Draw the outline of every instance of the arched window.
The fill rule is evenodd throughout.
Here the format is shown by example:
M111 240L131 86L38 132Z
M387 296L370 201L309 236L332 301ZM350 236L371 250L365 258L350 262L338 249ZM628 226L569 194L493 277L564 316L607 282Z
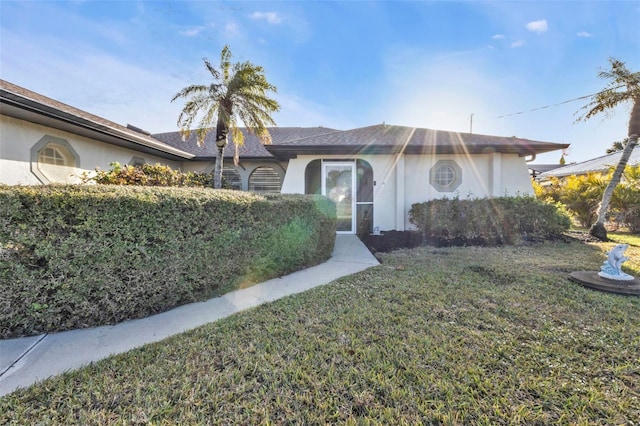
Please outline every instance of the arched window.
M280 176L272 167L258 167L253 171L249 177L249 191L268 193L279 193L281 189L281 183Z
M224 166L222 173L223 179L227 187L234 190L242 190L242 186L240 174L238 172L235 168L228 166Z
M73 175L80 166L79 156L67 140L47 135L39 140L31 149L31 172L44 184L57 182L62 183L67 183L75 181Z
M69 159L69 154L66 149L62 147L55 144L49 144L38 151L38 163L43 164L48 164L62 166L66 166L73 161Z
M321 194L321 165L322 163L320 159L311 161L306 167L305 172L305 194Z
M139 167L143 167L146 163L145 159L140 157L134 156L133 156L129 163L130 166Z

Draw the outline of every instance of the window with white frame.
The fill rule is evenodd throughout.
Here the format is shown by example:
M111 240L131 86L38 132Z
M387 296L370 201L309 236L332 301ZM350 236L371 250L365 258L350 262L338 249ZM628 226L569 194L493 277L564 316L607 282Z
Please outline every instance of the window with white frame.
M430 184L440 192L451 192L458 188L462 182L462 170L454 160L440 160L430 169Z
M59 146L55 144L49 144L42 148L38 153L38 163L44 164L48 164L62 166L67 166L71 162L69 158L69 154L64 147Z

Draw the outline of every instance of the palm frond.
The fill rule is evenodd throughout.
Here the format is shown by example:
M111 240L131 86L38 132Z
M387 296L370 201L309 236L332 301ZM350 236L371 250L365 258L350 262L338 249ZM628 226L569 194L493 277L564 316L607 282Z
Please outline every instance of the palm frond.
M614 58L609 58L610 69L601 70L597 76L608 81L606 88L602 91L595 94L589 103L581 108L578 112L583 112L575 121L584 121L603 113L607 119L616 107L620 105L634 102L636 98L640 97L640 72L632 72L626 68L624 63Z
M201 85L191 85L184 88L174 96L171 100L171 103L180 98L185 98L199 95L206 92L209 86Z
M232 66L230 61L232 56L229 46L225 45L221 51L220 64L220 68L222 72L223 81L226 85L229 79L231 66Z
M205 66L211 75L213 76L214 80L219 80L221 79L221 75L219 71L209 62L207 58L203 58L203 60L205 64Z

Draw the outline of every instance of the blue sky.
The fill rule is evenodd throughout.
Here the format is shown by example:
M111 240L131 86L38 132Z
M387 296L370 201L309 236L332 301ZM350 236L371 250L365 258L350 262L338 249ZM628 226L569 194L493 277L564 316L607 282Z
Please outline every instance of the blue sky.
M281 111L274 116L279 126L319 126L347 129L382 123L468 132L473 113L473 132L572 144L567 161L581 161L604 154L606 147L626 136L630 107L619 108L610 119L574 124L575 112L586 103L586 99L530 111L595 93L605 86L597 74L612 56L625 62L634 71L640 70L640 1L464 1L337 1L225 2L203 1L0 1L0 78L122 124L129 123L155 133L177 130L176 121L182 105L169 102L175 93L189 84L210 82L202 61L205 56L217 65L221 48L228 43L237 61L248 60L265 68L268 80L277 86ZM560 151L538 157L536 163L557 163Z

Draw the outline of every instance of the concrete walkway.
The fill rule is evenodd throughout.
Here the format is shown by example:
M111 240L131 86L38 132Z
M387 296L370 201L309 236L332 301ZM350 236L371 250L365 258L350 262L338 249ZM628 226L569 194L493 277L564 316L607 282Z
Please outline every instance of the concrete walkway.
M142 319L126 321L115 325L69 331L24 338L0 340L0 397L20 388L26 387L46 378L72 370L115 354L123 353L133 349L203 325L255 306L310 289L379 264L375 258L358 238L352 235L338 235L331 258L325 263L206 301L181 306L166 312Z

